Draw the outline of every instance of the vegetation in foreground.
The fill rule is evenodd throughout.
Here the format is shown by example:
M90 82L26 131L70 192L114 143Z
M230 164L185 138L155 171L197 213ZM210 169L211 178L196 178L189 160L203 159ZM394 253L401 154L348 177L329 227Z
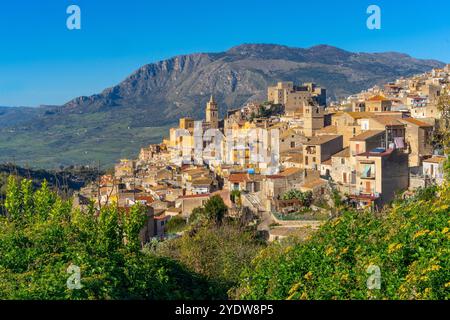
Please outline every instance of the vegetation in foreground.
M413 198L396 203L392 209L378 217L368 212L345 211L339 218L331 220L308 240L302 243L293 240L273 244L263 250L242 275L240 284L231 297L241 299L450 299L450 190L447 186L441 189L433 188L421 191ZM369 290L367 283L374 269L369 266L378 266L381 273L381 290Z
M45 182L36 192L30 180L9 177L5 205L8 214L0 217L0 299L223 299L228 297L232 299L450 299L450 187L448 182L441 187L432 187L420 190L412 198L396 201L390 209L378 214L343 209L340 216L326 223L320 230L304 242L294 238L265 246L256 236L255 230L243 222L225 217L226 208L220 197L214 197L201 209L195 210L189 225L175 224L174 229L183 231L182 236L141 250L139 233L146 221L144 211L138 206L133 207L129 213L121 212L114 207L104 207L97 216L93 208L84 211L72 208L70 201L63 200L49 189ZM67 282L71 275L67 269L72 265L80 266L82 289L68 289ZM374 265L380 269L381 289L369 289L367 283Z
M216 290L226 297L228 290L239 284L239 276L261 250L264 246L264 241L257 237L255 229L237 219L225 218L224 214L227 208L219 196L214 196L204 204L204 208L196 210L190 222L182 237L161 243L154 249L158 256L169 257L179 262L193 272L202 276L216 285Z
M74 210L70 202L61 200L56 194L50 191L45 182L39 190L34 193L31 181L23 179L19 185L15 178L9 177L5 206L9 215L0 217L0 299L205 299L224 298L215 291L215 287L203 277L192 272L174 260L142 252L139 235L146 218L142 209L135 205L129 213L119 212L116 207L104 207L97 217L92 208L86 211ZM71 265L79 266L81 273L81 289L69 289L67 283L72 274L67 272Z

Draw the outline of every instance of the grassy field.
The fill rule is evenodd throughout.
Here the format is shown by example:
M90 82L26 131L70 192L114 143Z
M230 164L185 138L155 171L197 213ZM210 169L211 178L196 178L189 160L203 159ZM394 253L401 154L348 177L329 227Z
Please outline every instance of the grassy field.
M131 127L126 118L119 122L106 118L104 113L96 113L92 114L69 114L63 122L59 121L57 125L49 125L44 131L32 126L21 128L5 128L0 130L0 162L12 162L23 166L49 169L56 168L62 165L97 165L98 161L103 169L110 166L120 158L137 156L141 147L161 141L161 137L168 135L169 125L158 127Z

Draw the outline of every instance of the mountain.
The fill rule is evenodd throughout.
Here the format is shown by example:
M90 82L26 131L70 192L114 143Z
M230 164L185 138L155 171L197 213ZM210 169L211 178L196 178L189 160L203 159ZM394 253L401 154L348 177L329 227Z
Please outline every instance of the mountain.
M393 53L370 54L364 53L353 53L325 45L321 45L306 49L275 45L255 44L247 44L231 48L228 52L184 55L143 66L118 85L90 97L79 97L67 103L62 112L92 112L115 108L132 107L147 115L149 119L137 118L135 125L151 125L172 122L172 118L184 115L199 117L203 115L204 104L211 93L215 95L221 106L223 115L227 107L237 107L251 99L265 99L266 87L280 80L293 80L297 82L314 81L328 89L329 95L333 98L346 96L378 83L382 83L395 78L420 73L443 65L436 61L415 59L403 54Z
M78 97L61 106L43 106L39 108L8 110L11 108L0 108L0 127L3 138L0 142L0 161L15 159L34 165L48 167L63 164L88 163L95 160L110 164L119 158L137 154L140 146L160 140L162 134L166 134L167 127L176 122L179 116L203 117L205 104L211 93L216 96L222 116L228 108L238 107L250 100L265 100L266 87L283 79L297 82L315 82L327 89L329 98L344 97L377 84L381 84L398 78L428 71L433 68L444 66L441 61L416 59L404 54L392 52L382 53L354 53L326 45L319 45L307 49L268 44L244 44L219 53L202 53L183 55L143 66L117 85L95 95Z

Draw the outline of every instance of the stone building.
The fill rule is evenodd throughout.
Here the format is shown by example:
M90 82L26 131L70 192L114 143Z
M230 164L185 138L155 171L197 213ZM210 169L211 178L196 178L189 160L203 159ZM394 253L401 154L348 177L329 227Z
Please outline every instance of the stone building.
M326 89L320 87L313 83L306 83L300 86L295 86L293 82L278 82L276 86L268 87L267 96L269 101L275 104L281 104L285 106L285 113L292 116L296 114L302 114L304 106L309 104L313 101L316 104L322 106L326 106Z

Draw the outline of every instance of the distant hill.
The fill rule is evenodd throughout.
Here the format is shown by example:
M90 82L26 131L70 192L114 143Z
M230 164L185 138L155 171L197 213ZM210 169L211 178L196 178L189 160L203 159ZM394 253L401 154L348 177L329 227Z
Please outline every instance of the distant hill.
M222 116L227 108L238 107L250 100L264 100L267 86L282 80L289 80L297 83L313 81L326 88L330 98L347 96L377 84L381 84L398 78L428 71L436 67L441 67L445 64L439 61L416 59L404 54L392 52L382 53L354 53L326 45L315 46L307 49L267 44L244 44L219 53L201 53L178 56L162 61L143 66L117 85L89 97L78 97L62 106L43 106L39 108L0 108L0 162L14 159L19 163L28 163L33 166L48 167L81 163L85 164L98 160L107 165L122 157L136 155L140 146L159 141L162 135L167 133L167 128L181 116L203 117L205 103L212 92L216 96Z

